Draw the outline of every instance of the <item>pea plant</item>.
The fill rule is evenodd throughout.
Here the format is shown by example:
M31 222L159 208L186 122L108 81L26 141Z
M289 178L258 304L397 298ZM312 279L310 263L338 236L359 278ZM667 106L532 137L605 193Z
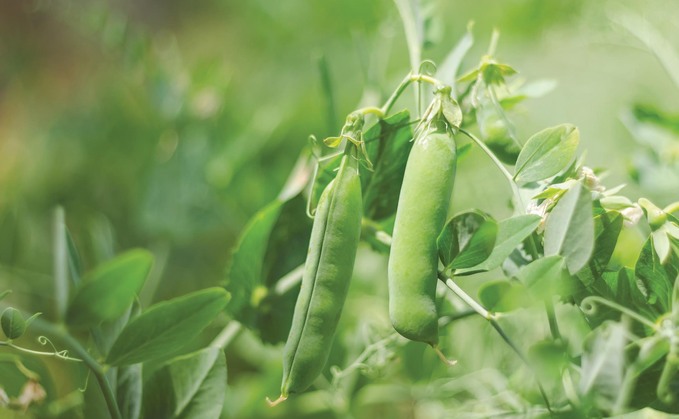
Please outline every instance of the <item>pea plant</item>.
M208 288L142 308L137 297L150 274L154 258L148 250L133 249L112 258L88 272L83 272L80 257L64 222L64 210L57 209L54 222L55 238L55 282L56 320L43 320L38 313L29 316L11 306L5 306L1 316L1 326L5 339L0 340L0 347L9 351L0 352L0 366L5 387L0 387L0 413L6 418L7 409L25 413L29 410L38 417L78 417L77 407L82 406L85 392L96 391L100 402L89 405L86 416L117 418L164 417L220 417L226 389L226 362L223 349L233 334L233 327L228 327L207 346L187 349L224 309L229 300L229 294L221 287ZM49 371L40 359L53 360L82 378L65 396L59 397ZM38 347L28 336L37 334ZM11 290L0 292L0 299L7 297Z
M647 408L679 414L679 237L678 202L661 208L645 197L634 201L622 194L623 185L609 187L602 182L604 171L591 169L577 152L581 134L576 126L565 123L540 130L522 142L511 119L512 108L531 95L532 87L515 82L516 69L496 58L497 33L477 65L462 73L461 61L474 43L468 31L440 67L421 59L416 39L410 37L412 69L385 102L351 111L340 133L305 149L279 197L251 218L233 255L227 288L234 294L230 308L234 318L268 343L284 342L281 396L268 404L279 410L311 389L352 395L386 365L407 367L409 361L395 349L411 341L426 347L440 359L439 367L453 379L461 366L446 349L451 337L444 330L479 317L489 324L529 373L527 388L515 391L513 402L497 398L483 406L458 402L447 414L509 415L601 417ZM388 315L394 330L364 345L354 359L343 365L332 364L333 338L346 300L357 252L366 250L360 242L387 260ZM482 205L449 214L454 189L471 187L456 180L456 167L467 158L476 147L504 178L510 198L511 217L497 218ZM618 256L628 232L645 237L632 266ZM516 342L511 331L534 328L538 318L546 319L548 335L531 342ZM393 112L402 94L414 86L414 105ZM481 281L474 293L459 284ZM562 327L576 317L582 328ZM366 379L343 380L359 371ZM420 112L422 98L432 98L424 111ZM329 401L339 413L348 407Z

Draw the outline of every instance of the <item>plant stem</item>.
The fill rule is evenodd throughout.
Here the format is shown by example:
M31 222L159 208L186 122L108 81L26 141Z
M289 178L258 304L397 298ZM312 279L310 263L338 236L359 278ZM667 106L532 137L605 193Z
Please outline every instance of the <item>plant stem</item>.
M471 308L477 313L486 319L490 320L494 318L493 314L484 308L478 303L455 283L452 279L446 276L441 272L439 270L438 274L438 278L452 291L460 298Z
M431 84L435 86L442 85L444 84L436 79L430 76L419 74L415 74L409 73L401 82L397 87L389 98L385 103L380 109L383 115L387 115L393 105L407 87L409 85L413 82L423 82Z
M87 350L82 347L79 342L64 330L56 335L63 340L72 350L88 367L92 372L98 383L105 399L108 409L112 419L122 419L113 391L105 375L104 368L89 354Z
M225 349L242 330L243 329L242 324L234 320L232 320L225 326L219 334L215 337L210 345L212 347L216 347L222 350Z
M679 201L672 203L667 206L663 209L663 212L670 214L679 211Z
M92 357L86 349L72 336L68 332L63 326L60 327L38 317L31 326L43 334L49 335L62 341L76 357L83 361L94 375L99 385L105 400L110 415L112 419L122 419L113 391L105 375L104 367Z
M547 314L548 321L551 335L555 341L562 341L562 336L558 324L553 303L551 300L547 299L544 303L545 305L545 310Z
M557 319L555 313L554 305L551 299L545 299L544 301L545 309L548 320L551 335L555 341L562 341L562 336L559 328ZM535 234L531 234L526 242L526 247L529 253L534 261L538 259L539 255L537 249Z
M284 294L299 284L302 280L305 269L305 264L301 264L285 275L279 279L277 281L273 289L273 293L279 296Z
M67 243L65 225L65 216L63 207L56 207L54 211L53 228L53 259L54 287L56 306L56 313L58 321L62 321L65 315L68 299L69 288L67 271L68 267L67 260Z

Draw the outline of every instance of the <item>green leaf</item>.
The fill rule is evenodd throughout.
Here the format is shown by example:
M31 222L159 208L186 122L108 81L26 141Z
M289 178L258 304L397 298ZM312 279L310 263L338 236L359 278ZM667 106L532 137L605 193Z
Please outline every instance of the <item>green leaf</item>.
M118 406L122 416L127 419L139 419L141 414L142 406L142 390L143 386L142 375L142 364L135 364L126 366L118 367L116 381L116 398Z
M594 252L590 264L596 273L600 274L604 271L610 260L616 247L619 235L622 230L624 219L621 213L613 211L609 211L594 218L594 223L595 239Z
M488 85L501 85L505 84L505 77L513 75L517 73L515 69L508 65L502 63L498 63L493 60L488 60L481 68L482 75L484 82Z
M16 309L12 307L7 307L0 317L0 322L2 330L6 337L10 339L16 339L22 336L26 330L26 322L21 313Z
M154 373L146 383L144 390L144 417L152 418L219 419L224 404L227 381L227 369L225 357L223 351L218 348L209 347L187 355L176 358Z
M269 240L272 230L280 215L283 204L280 200L276 200L259 211L251 218L240 237L238 244L233 252L227 278L227 288L233 297L230 307L230 311L239 321L244 322L248 316L252 316L251 298L254 290L262 283L262 270Z
M542 180L555 175L569 166L570 162L574 159L579 140L579 130L571 124L564 124L545 129L535 134L527 141L517 159L515 178L517 182L527 183Z
M538 374L548 380L557 380L560 382L562 378L562 372L569 364L568 348L566 344L560 342L556 342L552 340L544 340L535 343L528 349L528 357L531 361L531 365Z
M645 316L650 320L654 321L661 313L648 306L646 299L638 287L634 270L623 266L618 272L616 276L617 280L612 288L615 290L615 298L617 302L625 306L633 309L639 313Z
M536 297L545 300L551 300L552 296L557 295L569 295L568 281L570 277L565 269L565 265L563 257L556 255L538 259L532 262L519 271L517 277Z
M161 358L190 342L202 332L225 307L229 300L229 294L222 288L209 288L154 305L138 317L132 320L123 330L113 345L107 359L107 363L115 366L132 364Z
M364 193L364 208L365 216L373 220L383 220L395 213L408 155L412 146L413 130L409 123L410 115L408 111L402 111L383 120L377 122L365 131L364 138L368 155L374 166L374 172L363 169L361 173L362 186Z
M575 274L587 264L592 254L594 246L594 223L592 217L591 193L578 182L567 192L563 195L547 218L545 226L544 241L545 256L561 255L565 258L568 269L571 273Z
M528 298L525 287L521 284L514 281L502 280L492 280L485 283L479 288L478 295L481 304L487 309L492 312L508 312L531 305L531 301Z
M610 411L620 393L622 384L625 365L625 358L626 330L620 323L606 322L588 335L583 344L584 351L582 355L581 374L579 386L580 393L587 397L598 408L605 411Z
M267 291L275 287L280 279L305 263L312 224L312 220L305 216L306 199L301 194L285 203L270 236L262 271L258 287L259 291L266 291L264 296L257 302L252 298L246 310L242 312L243 323L252 330L258 333L263 342L274 343L285 341L288 335L298 292L299 285L282 294Z
M114 319L122 315L132 302L141 289L150 271L153 261L152 253L142 249L136 249L127 252L103 264L86 276L76 292L68 308L66 319L69 324L78 327L86 327L95 326L106 320Z
M503 220L498 223L498 227L497 236L494 247L490 255L485 261L478 265L470 268L462 269L456 272L457 275L464 274L469 274L482 271L488 271L501 266L504 261L537 227L541 221L541 217L534 215L522 215Z
M674 282L677 276L679 267L679 260L673 252L669 256L669 261L663 265L654 247L653 239L649 237L643 246L635 267L635 274L639 281L640 290L646 298L647 303L654 307L661 314L670 311L671 307L671 301Z
M490 216L478 210L473 210L455 216L447 222L438 238L437 243L439 251L439 257L447 269L456 269L473 267L481 263L489 257L494 247L498 229L497 224Z

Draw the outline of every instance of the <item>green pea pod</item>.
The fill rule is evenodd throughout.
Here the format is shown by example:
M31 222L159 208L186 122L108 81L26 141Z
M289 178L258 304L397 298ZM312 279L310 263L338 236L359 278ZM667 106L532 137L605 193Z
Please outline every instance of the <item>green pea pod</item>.
M445 222L453 187L456 167L456 146L453 133L444 121L434 121L432 125L417 135L408 159L399 198L395 221L388 267L390 317L395 330L408 339L425 342L435 347L438 342L438 317L435 300L438 264L438 252L436 240Z
M344 154L336 178L324 189L319 202L313 225L301 288L295 307L291 330L284 349L284 368L281 395L277 402L284 400L292 393L298 393L306 390L320 374L327 361L335 332L347 294L360 236L362 213L362 201L357 159L355 155ZM357 149L352 145L348 145L353 152Z

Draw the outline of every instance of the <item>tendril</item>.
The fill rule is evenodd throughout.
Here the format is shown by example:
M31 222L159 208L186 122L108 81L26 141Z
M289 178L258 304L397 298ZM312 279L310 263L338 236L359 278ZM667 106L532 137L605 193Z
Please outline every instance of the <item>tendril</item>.
M598 310L597 305L602 305L618 311L621 313L626 315L644 325L656 331L658 330L658 326L649 320L643 317L638 313L616 303L597 296L591 296L584 298L580 304L580 308L585 315L592 316L596 314Z
M54 357L64 360L68 361L79 362L83 362L81 359L70 357L67 350L58 351L52 342L48 338L44 336L40 336L37 340L43 346L51 346L53 352L47 352L37 351L19 346L12 343L11 341L1 342L2 346L7 346L19 351L30 354L39 356Z
M84 385L81 389L79 386L78 391L79 391L83 393L86 391L89 383L90 371L91 373L90 369L87 369L87 373L85 379Z

